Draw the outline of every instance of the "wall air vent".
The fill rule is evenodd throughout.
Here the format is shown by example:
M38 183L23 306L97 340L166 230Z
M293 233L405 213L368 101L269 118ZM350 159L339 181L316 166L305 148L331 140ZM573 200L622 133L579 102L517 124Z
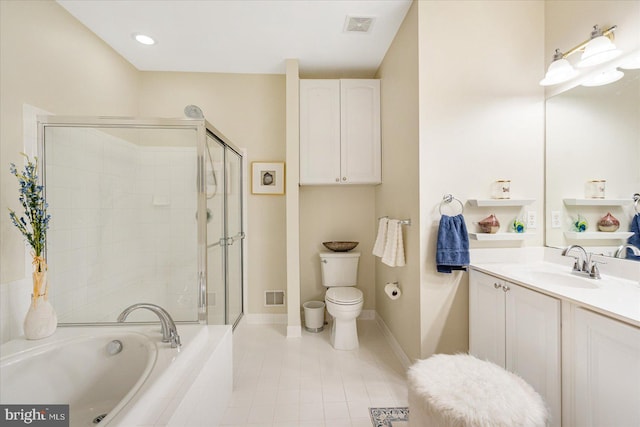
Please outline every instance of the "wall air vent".
M274 290L270 291L265 291L265 306L285 306L284 297L284 291L280 290Z
M369 33L373 25L374 18L370 17L363 17L347 16L344 31L348 32Z

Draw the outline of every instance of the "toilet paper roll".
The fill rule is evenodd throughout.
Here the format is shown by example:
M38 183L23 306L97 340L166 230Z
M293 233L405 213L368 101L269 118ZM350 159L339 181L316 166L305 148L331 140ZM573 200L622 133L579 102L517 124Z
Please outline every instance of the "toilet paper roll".
M401 295L401 291L397 284L395 283L387 283L384 288L385 292L390 299L395 300L399 299Z

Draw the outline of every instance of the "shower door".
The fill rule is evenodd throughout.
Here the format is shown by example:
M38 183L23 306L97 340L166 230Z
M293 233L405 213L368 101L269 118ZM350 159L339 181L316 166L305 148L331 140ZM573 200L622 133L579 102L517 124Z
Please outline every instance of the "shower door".
M165 308L177 322L199 322L202 303L199 278L201 271L197 215L200 197L196 164L204 147L204 122L168 119L131 119L51 116L39 118L39 155L41 162L41 172L52 219L47 241L48 279L52 285L49 294L61 324L116 323L118 314L129 305L142 302L157 304ZM157 321L157 316L145 310L137 310L127 321Z
M244 239L242 207L242 157L237 151L225 143L212 132L208 131L205 158L205 188L207 203L207 306L209 324L236 324L243 313L243 263L242 259Z

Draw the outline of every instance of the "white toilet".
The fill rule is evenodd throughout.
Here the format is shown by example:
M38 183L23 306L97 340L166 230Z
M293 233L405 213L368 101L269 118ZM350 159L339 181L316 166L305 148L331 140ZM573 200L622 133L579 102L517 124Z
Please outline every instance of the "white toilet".
M333 323L331 329L331 343L334 348L340 350L350 350L357 349L359 345L357 332L356 319L362 311L363 303L363 293L355 287L357 282L357 270L360 253L354 252L320 252L321 261L322 285L328 288L325 295L325 301L328 313L333 317Z

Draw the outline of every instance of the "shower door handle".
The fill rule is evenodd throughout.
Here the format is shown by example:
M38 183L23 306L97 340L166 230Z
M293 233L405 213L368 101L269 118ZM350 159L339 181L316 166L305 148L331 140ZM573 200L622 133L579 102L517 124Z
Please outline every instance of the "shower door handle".
M227 245L232 245L235 241L239 240L243 240L245 238L245 234L244 232L240 232L233 236L228 238L227 241Z

